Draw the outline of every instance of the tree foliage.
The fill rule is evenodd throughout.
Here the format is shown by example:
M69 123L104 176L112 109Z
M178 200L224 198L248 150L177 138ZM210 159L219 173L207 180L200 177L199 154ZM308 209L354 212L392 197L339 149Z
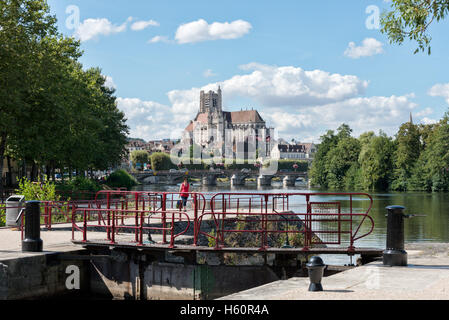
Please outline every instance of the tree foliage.
M440 191L449 191L449 114L448 112L438 124L422 125L414 125L412 121L402 124L394 138L388 136L384 133L365 132L356 139L350 135L352 131L345 125L340 127L337 134L329 130L322 138L322 142L318 147L317 154L310 170L310 176L312 183L325 189L353 190Z
M50 14L50 9L45 0L5 0L0 2L0 172L3 171L3 161L6 153L20 162L30 164L35 168L45 167L50 168L72 168L82 171L90 169L104 170L119 163L125 154L126 137L128 130L124 114L117 109L114 90L105 86L105 78L97 67L85 70L78 60L81 56L80 43L72 38L63 37L57 30L55 17ZM32 174L31 179L36 180L36 174ZM0 187L4 184L0 180Z
M133 167L136 168L136 164L140 164L140 166L143 170L143 164L148 163L150 158L148 152L144 150L136 150L132 152L131 153L131 158L130 158L133 164Z
M445 18L449 11L449 0L392 0L391 11L383 13L381 20L382 27L381 31L387 35L391 43L402 44L406 38L416 42L418 46L414 53L427 50L428 55L432 54L430 43L432 38L428 30L430 25L435 21L437 22Z

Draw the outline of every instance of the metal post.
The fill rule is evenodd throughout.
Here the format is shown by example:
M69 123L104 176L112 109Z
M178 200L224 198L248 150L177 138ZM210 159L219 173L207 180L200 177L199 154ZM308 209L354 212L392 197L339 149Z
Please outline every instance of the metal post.
M398 206L390 206L386 208L388 212L387 221L387 238L386 249L383 253L383 264L391 266L407 266L407 253L404 249L404 219L405 215L403 213L406 207Z
M108 208L107 215L107 239L110 240L111 240L110 227L110 210L109 212L110 206L110 193L107 193L107 210Z
M162 224L162 243L165 244L167 243L166 238L166 208L167 194L165 193L163 194L162 203Z
M40 238L40 201L26 201L25 218L25 238L22 242L22 252L42 252L43 248L43 242Z
M321 258L317 256L313 256L310 260L306 265L308 271L310 282L309 288L308 291L316 292L323 291L323 287L322 286L321 281L323 277L326 266L323 262Z
M193 204L194 208L194 246L197 246L198 238L198 226L199 228L198 221L198 200L196 192L193 196L194 198Z

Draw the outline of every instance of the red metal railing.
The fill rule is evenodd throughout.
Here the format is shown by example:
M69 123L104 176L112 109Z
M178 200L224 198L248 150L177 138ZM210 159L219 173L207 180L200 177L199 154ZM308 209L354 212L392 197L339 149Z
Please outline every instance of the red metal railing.
M344 241L348 246L349 251L353 250L355 241L367 236L374 230L374 221L369 215L373 202L372 197L364 193L304 193L270 194L263 193L257 194L252 193L244 194L221 193L213 196L210 201L211 212L205 214L210 214L216 225L216 235L206 233L206 237L214 238L216 250L226 246L225 235L236 233L255 233L260 235L260 251L268 248L268 236L278 234L302 234L304 251L314 245L342 245ZM354 197L358 197L357 201L364 199L369 201L366 209L354 210ZM280 227L282 220L286 221L284 225L296 225L301 227L295 230L287 230ZM253 228L241 228L237 229L232 227L240 223L245 223ZM361 235L362 226L366 227L367 231ZM292 207L291 203L297 203L296 207ZM294 198L303 198L302 202ZM234 197L232 202L227 199ZM324 201L329 198L333 201ZM339 198L337 202L334 198Z
M369 215L373 202L372 196L364 193L189 193L187 212L181 212L176 205L180 199L180 194L171 192L155 192L111 190L97 192L93 200L61 201L41 202L41 224L49 230L58 224L68 224L72 229L72 240L76 231L81 231L83 241L88 241L90 231L95 229L101 238L106 234L106 241L113 244L125 240L140 245L144 245L143 234L160 235L159 243L172 248L180 237L190 231L193 236L192 244L197 246L201 240L209 240L217 251L237 244L228 240L238 234L254 235L253 240L257 239L257 249L264 250L275 245L273 238L299 236L304 251L314 246L346 246L349 251L354 250L355 242L371 234L374 228L374 221ZM21 215L21 230L23 235L24 215ZM5 214L7 208L3 207L0 212L1 217ZM22 209L24 205L15 209Z
M198 245L199 237L203 236L212 241L217 251L230 245L227 241L227 237L237 234L256 234L259 238L259 250L265 250L273 244L271 240L275 236L301 235L303 251L313 246L320 245L340 246L347 245L348 251L354 250L355 241L369 235L374 230L374 220L368 215L374 203L370 195L363 193L282 193L278 194L256 193L189 193L188 213L182 212L175 207L180 198L180 193L152 192L102 191L97 194L95 202L96 206L91 208L82 208L74 207L72 217L73 233L80 230L83 234L83 241L87 241L87 233L90 228L102 228L107 234L107 242L117 243L116 235L120 232L134 232L133 242L139 245L143 244L142 236L145 232L162 234L160 244L168 244L173 247L177 238L185 234L193 223L193 245ZM176 233L175 225L180 222L186 222L187 227ZM83 220L83 226L78 226L78 220ZM154 226L155 220L160 225Z
M166 211L162 215L160 211L148 210L122 210L118 211L107 209L76 209L73 213L74 221L77 215L82 217L82 227L78 226L78 223L74 222L72 231L72 239L75 239L75 231L82 231L82 241L87 243L88 239L87 233L90 228L104 229L107 233L107 239L110 244L116 244L116 237L120 231L132 231L132 233L124 232L127 234L134 234L134 239L132 240L128 237L122 242L133 242L139 246L144 244L143 236L147 230L149 234L161 232L165 235L169 233L170 237L169 248L174 248L175 240L179 237L186 233L190 226L190 220L188 215L184 212L170 211ZM88 221L88 216L98 214L107 216L108 224L99 224L93 221ZM185 229L177 233L175 231L176 222L182 221L187 222ZM119 220L125 221L129 219L133 220L136 219L137 223L126 224L119 224ZM151 226L151 220L161 221L160 226ZM167 240L162 240L162 244L167 244Z
M142 246L144 233L161 234L161 244L168 244L173 247L177 239L193 225L193 245L198 245L198 241L201 236L213 240L215 249L219 250L228 246L227 237L237 233L256 234L259 238L259 250L265 250L272 245L269 238L275 235L301 235L304 250L316 245L347 246L349 250L353 250L356 241L370 234L374 227L374 220L368 215L374 203L370 195L362 193L282 193L278 194L260 193L189 193L188 213L181 212L175 207L180 198L179 193L159 192L129 192L120 190L98 192L93 200L77 201L41 202L41 224L51 231L53 225L70 223L72 227L72 236L77 231L81 231L86 242L88 230L97 228L106 233L106 240L115 243L117 233L133 233L135 243ZM177 233L176 226L180 222L186 222L186 228ZM4 215L7 208L3 207L0 213ZM23 227L24 214L21 219ZM23 206L14 208L21 210Z

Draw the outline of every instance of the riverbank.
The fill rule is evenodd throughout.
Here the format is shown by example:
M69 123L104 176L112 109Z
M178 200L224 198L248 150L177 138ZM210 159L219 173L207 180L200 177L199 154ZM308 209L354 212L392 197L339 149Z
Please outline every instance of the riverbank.
M292 278L288 280L278 281L256 288L221 298L220 300L449 300L449 243L412 243L405 246L408 254L408 267L390 267L382 265L382 261L378 261L323 278L322 283L324 292L308 292L309 282L309 278Z

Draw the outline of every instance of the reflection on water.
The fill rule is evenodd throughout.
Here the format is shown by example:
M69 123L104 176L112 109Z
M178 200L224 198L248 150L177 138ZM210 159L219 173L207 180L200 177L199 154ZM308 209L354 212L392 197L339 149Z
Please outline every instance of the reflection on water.
M378 193L374 192L369 194L373 197L374 202L373 207L370 212L370 216L374 219L375 225L374 231L368 236L357 241L355 246L362 247L371 247L384 248L386 240L386 207L392 205L401 205L407 208L405 214L416 214L425 215L425 217L417 217L405 220L405 242L449 242L449 193L427 193L421 192L385 193ZM284 187L281 182L273 182L272 186L257 186L255 182L252 184L248 183L244 186L232 187L228 184L223 183L213 187L203 186L199 183L192 183L192 191L197 192L232 192L245 193L268 192L270 193L319 192L315 190L310 190L305 186L297 185L294 187ZM136 190L177 192L179 189L179 185L144 185L136 188ZM354 197L354 206L359 207L359 212L367 209L370 203L363 198ZM304 198L293 198L290 204L291 208L300 207L303 205ZM335 262L342 263L349 263L349 259L345 257L333 258L335 257L325 257ZM342 210L348 205L347 201L342 201ZM367 232L362 227L361 232ZM333 198L338 200L338 196ZM370 228L367 224L366 229Z

